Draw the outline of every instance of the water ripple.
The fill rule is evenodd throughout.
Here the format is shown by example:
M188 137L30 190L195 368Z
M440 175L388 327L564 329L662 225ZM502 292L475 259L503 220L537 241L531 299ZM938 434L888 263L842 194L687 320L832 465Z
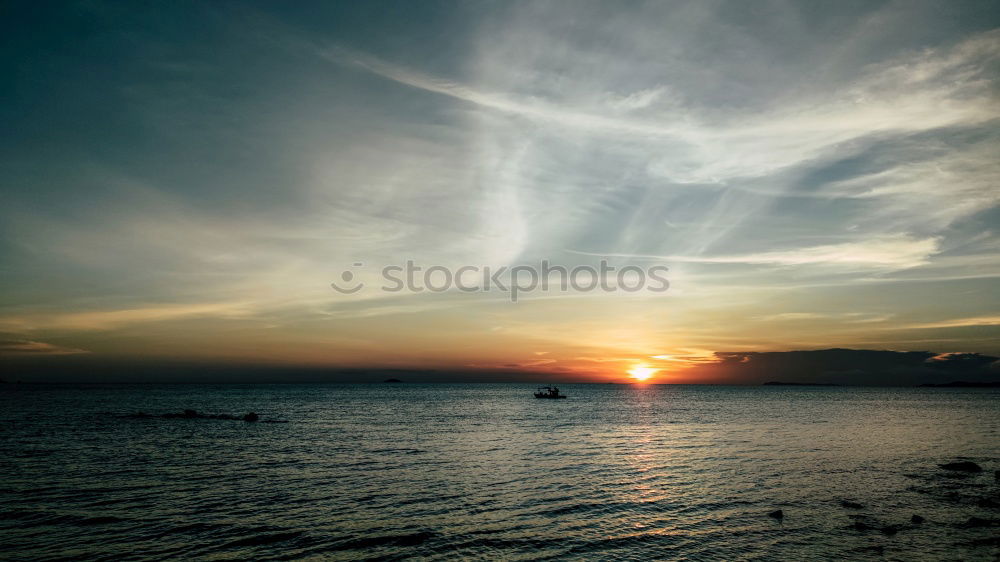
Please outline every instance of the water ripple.
M530 399L530 388L518 385L424 385L176 386L38 387L0 392L0 475L0 551L7 560L314 559L612 559L621 560L678 559L990 559L999 553L995 537L1000 486L991 472L999 468L1000 394L994 391L907 389L567 386L571 399L554 403ZM254 424L231 420L125 419L118 416L139 411L165 413L189 408L212 412L258 411L263 417L290 420L289 424ZM937 464L961 458L983 464L984 473L962 475L943 472ZM839 503L847 497L864 505L848 511ZM780 520L766 515L779 507L786 515ZM925 523L910 523L913 513L923 515Z

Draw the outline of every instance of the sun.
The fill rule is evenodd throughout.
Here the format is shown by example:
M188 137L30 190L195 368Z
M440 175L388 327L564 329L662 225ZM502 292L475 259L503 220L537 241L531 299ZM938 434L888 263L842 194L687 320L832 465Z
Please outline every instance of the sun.
M644 381L648 379L660 369L653 368L645 365L637 365L637 366L627 371L632 378L638 381Z

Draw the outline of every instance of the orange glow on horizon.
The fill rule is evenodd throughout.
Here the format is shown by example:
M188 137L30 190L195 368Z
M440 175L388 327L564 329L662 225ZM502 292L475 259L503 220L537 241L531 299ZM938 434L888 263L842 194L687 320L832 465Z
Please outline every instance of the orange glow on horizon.
M631 378L637 381L646 381L660 370L643 364L642 365L638 365L627 371Z

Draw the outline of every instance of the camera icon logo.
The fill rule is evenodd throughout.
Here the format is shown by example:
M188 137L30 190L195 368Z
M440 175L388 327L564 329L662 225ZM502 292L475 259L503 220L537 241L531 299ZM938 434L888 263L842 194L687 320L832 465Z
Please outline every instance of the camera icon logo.
M342 294L353 294L364 288L364 283L358 280L352 287L351 285L355 278L355 273L349 269L345 269L341 274L340 277L345 286L342 286L336 282L331 282L331 287L338 292ZM359 268L365 265L361 262L354 262L351 267Z

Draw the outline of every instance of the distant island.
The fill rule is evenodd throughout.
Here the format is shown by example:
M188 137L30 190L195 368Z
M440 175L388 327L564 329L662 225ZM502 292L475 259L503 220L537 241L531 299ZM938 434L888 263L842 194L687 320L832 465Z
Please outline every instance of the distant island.
M399 379L394 378L390 378L383 381L385 383L402 383L403 381Z
M958 381L953 381L953 382L937 384L929 383L918 385L920 387L943 388L1000 388L1000 381L980 382Z
M838 386L837 384L829 383L817 383L797 382L775 381L771 381L761 384L764 386Z

